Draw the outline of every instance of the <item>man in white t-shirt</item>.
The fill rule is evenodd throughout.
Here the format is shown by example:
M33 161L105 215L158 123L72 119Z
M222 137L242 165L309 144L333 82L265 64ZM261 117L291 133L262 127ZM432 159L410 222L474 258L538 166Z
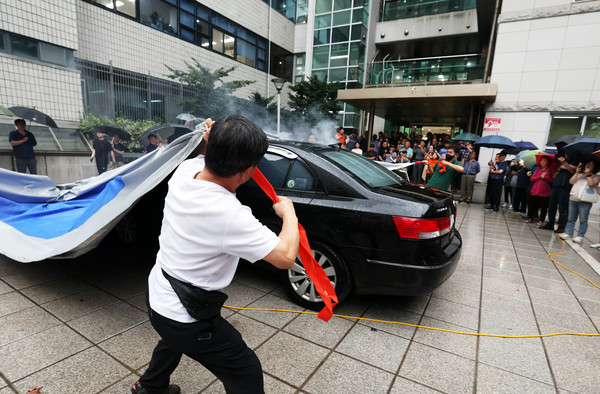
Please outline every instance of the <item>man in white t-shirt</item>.
M219 291L231 283L240 258L250 261L264 260L281 269L291 268L297 255L299 242L298 221L291 200L281 197L279 203L273 205L275 212L283 221L281 232L277 235L258 221L248 207L242 205L235 195L236 189L251 177L268 147L267 137L259 127L245 117L234 115L214 123L207 133L210 137L205 155L183 162L174 173L169 182L156 262L149 276L148 300L150 321L161 338L154 350L149 367L128 393L135 394L180 393L178 385L169 385L169 378L184 354L201 363L220 379L228 393L264 393L261 363L254 352L247 347L238 331L219 315L220 307L226 296ZM181 286L193 292L192 298L177 293ZM221 296L220 301L212 302Z

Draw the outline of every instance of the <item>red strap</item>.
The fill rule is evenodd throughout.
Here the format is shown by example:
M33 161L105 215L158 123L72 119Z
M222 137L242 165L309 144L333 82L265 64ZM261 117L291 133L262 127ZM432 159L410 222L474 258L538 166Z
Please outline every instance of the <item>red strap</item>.
M312 254L310 246L308 242L305 230L299 222L298 225L300 236L299 252L300 259L308 276L314 284L316 290L319 294L326 305L317 315L319 318L327 322L332 316L333 307L338 303L337 295L330 281L322 267L316 262ZM253 175L253 179L274 203L278 203L279 199L270 183L257 168Z

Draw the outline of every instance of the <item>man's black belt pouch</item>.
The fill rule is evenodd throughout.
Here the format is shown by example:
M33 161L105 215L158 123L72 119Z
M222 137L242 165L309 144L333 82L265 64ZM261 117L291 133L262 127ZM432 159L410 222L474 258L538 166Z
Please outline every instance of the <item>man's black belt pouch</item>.
M174 278L162 270L164 276L170 283L173 289L190 316L198 320L207 320L219 315L222 307L228 297L225 293L218 291L210 291L202 289L193 285Z

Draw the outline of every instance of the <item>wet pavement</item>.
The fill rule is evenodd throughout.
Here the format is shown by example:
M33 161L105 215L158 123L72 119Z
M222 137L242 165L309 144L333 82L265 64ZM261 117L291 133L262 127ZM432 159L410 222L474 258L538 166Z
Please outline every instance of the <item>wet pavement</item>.
M327 324L310 315L256 311L224 311L224 315L241 333L262 361L267 393L422 393L437 392L460 393L542 393L597 392L600 385L600 337L565 336L515 339L468 336L413 327L335 317ZM20 264L0 257L0 394L19 393L44 385L43 393L125 393L147 366L158 337L147 320L145 301L145 284L154 251L150 248L110 247L116 242L109 238L100 249L75 260ZM546 334L560 332L598 333L600 325L600 290L580 277L552 263L545 254L562 252L561 243L551 231L541 230L512 213L486 213L479 204L460 205L457 222L464 241L460 264L450 279L430 295L417 297L377 297L353 296L334 310L339 314L416 324L465 332L516 335ZM275 274L242 264L233 283L226 290L231 306L303 310L287 300ZM581 246L567 243L566 254L553 258L599 285L600 277L588 263L599 264L600 252L588 246L599 241L598 218L592 216L586 240ZM222 385L206 369L184 357L171 381L180 385L183 393L224 393Z

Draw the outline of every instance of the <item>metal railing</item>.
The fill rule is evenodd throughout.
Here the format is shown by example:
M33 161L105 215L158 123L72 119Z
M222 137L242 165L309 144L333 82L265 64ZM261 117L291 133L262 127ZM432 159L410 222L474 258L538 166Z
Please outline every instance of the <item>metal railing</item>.
M105 65L83 60L76 59L77 67L81 72L82 86L85 108L96 116L105 116L112 118L120 116L130 119L153 119L158 117L167 122L173 121L178 114L186 110L180 103L184 97L192 95L192 89L180 83L154 77L149 74L145 75L115 68L111 64Z
M476 0L398 0L396 1L388 1L384 2L381 18L381 22L393 20L412 18L421 16L460 11L476 8Z
M395 61L379 61L370 63L368 78L368 85L374 86L385 85L395 85L420 84L424 85L433 84L443 84L472 83L482 79L485 65L485 58L483 62L480 54L466 54L464 55L457 55L440 57L422 58L418 58Z

